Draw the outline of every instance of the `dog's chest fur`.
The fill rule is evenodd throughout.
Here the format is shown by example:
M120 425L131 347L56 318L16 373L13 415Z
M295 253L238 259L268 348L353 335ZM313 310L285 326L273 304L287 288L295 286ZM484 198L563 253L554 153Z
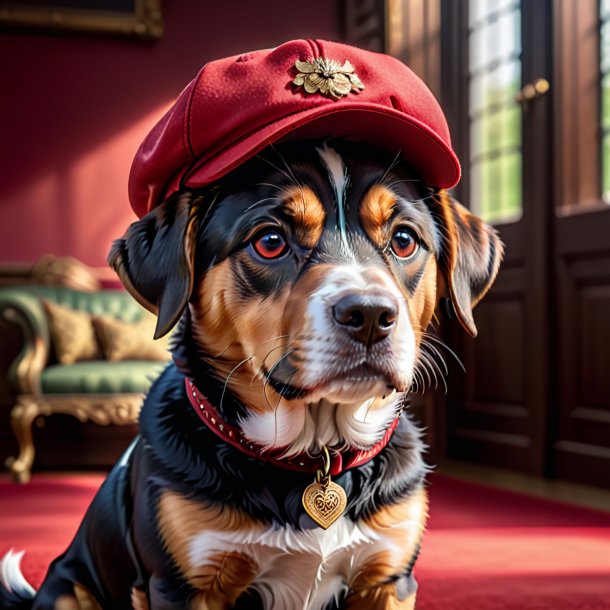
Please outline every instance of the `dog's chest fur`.
M173 492L165 491L159 501L159 525L166 547L189 584L203 592L215 582L221 582L223 590L234 591L236 596L247 589L258 592L265 608L277 610L323 609L334 599L338 601L349 591L351 583L362 576L362 571L378 559L394 564L404 562L405 552L415 554L419 540L426 507L425 492L418 492L397 510L383 512L369 519L355 522L346 517L341 518L326 531L320 528L298 529L291 525L270 525L252 519L244 513L225 507L206 506Z

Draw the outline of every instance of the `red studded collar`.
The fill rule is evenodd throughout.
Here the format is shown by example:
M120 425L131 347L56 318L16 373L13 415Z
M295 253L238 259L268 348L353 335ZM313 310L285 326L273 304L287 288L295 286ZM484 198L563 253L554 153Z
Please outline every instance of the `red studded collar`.
M200 419L220 438L250 457L255 458L285 469L304 472L315 472L322 468L324 462L322 455L313 457L305 453L290 457L284 457L282 449L277 450L267 449L251 441L244 435L239 427L229 424L222 419L216 409L197 388L191 379L185 378L186 390L190 403ZM399 422L399 415L388 428L380 441L368 450L352 449L342 452L330 452L330 474L336 476L348 469L362 465L378 455L388 443Z

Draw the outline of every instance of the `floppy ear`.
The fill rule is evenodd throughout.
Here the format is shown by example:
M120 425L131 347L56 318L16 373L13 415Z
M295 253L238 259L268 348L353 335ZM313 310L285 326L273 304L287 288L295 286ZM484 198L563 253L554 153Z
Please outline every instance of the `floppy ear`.
M477 336L477 331L472 314L472 310L488 291L496 277L503 255L503 245L495 230L450 197L446 191L439 191L434 198L434 215L440 229L442 245L440 255L440 264L445 284L444 290L440 289L440 295L451 299L456 315L464 329L473 337Z
M192 291L194 274L194 252L196 240L198 198L190 193L181 193L173 195L140 220L131 224L124 236L114 242L108 256L108 263L115 270L124 286L137 301L158 316L154 339L164 336L175 325L185 308Z

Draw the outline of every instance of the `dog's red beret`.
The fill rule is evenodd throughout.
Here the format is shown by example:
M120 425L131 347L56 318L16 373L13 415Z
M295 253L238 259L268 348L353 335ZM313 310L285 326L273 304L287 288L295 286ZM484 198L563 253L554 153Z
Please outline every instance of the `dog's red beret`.
M129 194L133 209L141 217L182 186L199 187L217 180L268 145L279 140L316 137L343 136L368 142L395 154L400 152L430 186L450 188L459 181L461 167L451 146L449 131L443 112L429 89L411 70L395 58L338 43L319 40L295 40L274 48L222 59L206 64L147 136L137 152L130 174Z

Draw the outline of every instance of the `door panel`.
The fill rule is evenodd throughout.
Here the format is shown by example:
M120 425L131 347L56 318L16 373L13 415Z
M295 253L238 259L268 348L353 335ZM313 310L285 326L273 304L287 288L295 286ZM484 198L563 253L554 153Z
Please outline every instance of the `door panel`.
M610 216L607 207L594 212L556 217L556 250L558 321L557 331L558 355L557 399L559 412L554 450L554 476L610 487Z
M540 475L544 474L546 461L548 389L546 378L548 371L548 316L546 312L549 285L548 218L550 206L547 165L549 117L548 99L542 96L519 109L513 95L522 85L507 81L504 86L510 97L491 90L498 103L487 110L492 122L487 125L488 138L498 137L502 143L512 143L507 147L492 145L481 155L476 146L479 101L462 100L458 115L452 115L454 124L464 123L464 116L472 128L459 132L462 159L467 159L462 187L456 195L494 224L506 246L505 258L495 285L475 311L475 321L480 333L474 341L452 330L453 344L464 359L466 374L452 370L452 387L447 404L448 456ZM505 41L507 66L520 60L522 82L548 76L548 55L539 51L548 47L548 26L543 3L532 0L487 2L448 0L444 8L462 23L462 33L454 42L453 53L465 51L464 38L472 37L477 28L519 15L521 23L520 31L510 30L520 43L520 54L516 54L515 45ZM495 112L509 118L518 108L521 121L506 120L504 128L519 129L519 138L498 135L493 122ZM498 165L495 160L512 158L516 150L522 154L522 163L516 175L507 162ZM486 16L468 17L468 8L485 6ZM469 75L471 80L480 78L477 71L485 62L475 58L475 76ZM503 59L498 57L490 66L496 72ZM465 96L482 93L479 88L470 87ZM467 66L473 63L462 55L461 63ZM497 198L502 204L486 201L491 197ZM476 169L479 165L487 170L487 174ZM478 47L471 42L469 52ZM501 220L518 217L510 223Z
M556 349L555 375L551 380L556 415L551 446L551 472L554 476L602 486L610 487L610 208L607 202L607 189L610 182L610 158L607 153L610 130L610 101L608 85L610 70L610 3L606 0L555 0L553 4L556 40L562 42L557 47L553 77L559 93L555 121L556 144L554 148L555 180L555 212L552 216L556 319L554 334Z

